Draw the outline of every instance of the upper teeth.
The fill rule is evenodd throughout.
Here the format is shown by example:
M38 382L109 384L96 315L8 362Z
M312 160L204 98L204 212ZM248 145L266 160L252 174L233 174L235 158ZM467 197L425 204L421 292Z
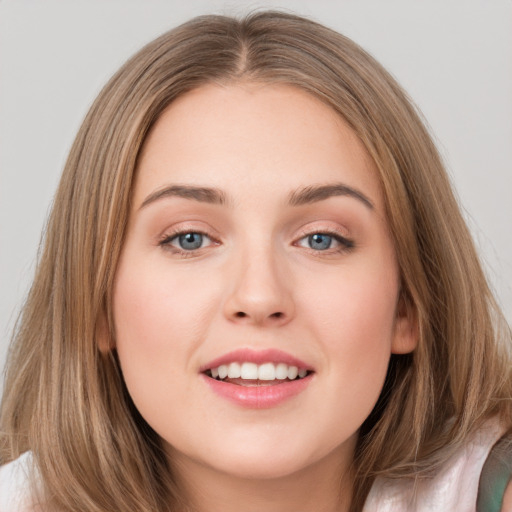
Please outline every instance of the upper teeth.
M238 378L250 380L281 380L288 379L292 380L298 377L302 378L307 375L307 369L300 369L296 366L292 366L282 363L275 364L270 362L259 365L254 363L246 362L242 363L232 362L233 363L221 365L210 370L213 378L225 379L226 377L231 378Z

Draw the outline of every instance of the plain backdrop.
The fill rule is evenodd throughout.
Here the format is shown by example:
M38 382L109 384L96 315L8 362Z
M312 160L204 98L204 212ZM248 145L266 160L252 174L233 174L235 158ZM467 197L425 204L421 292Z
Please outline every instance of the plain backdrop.
M210 0L163 1L153 0L0 0L0 369L3 368L11 331L32 279L41 234L67 153L87 109L107 79L129 56L151 39L194 16L207 13L240 14L259 8L278 8L309 16L353 38L386 66L415 100L430 126L451 175L492 284L508 319L512 321L512 0L337 0L289 0L257 2Z

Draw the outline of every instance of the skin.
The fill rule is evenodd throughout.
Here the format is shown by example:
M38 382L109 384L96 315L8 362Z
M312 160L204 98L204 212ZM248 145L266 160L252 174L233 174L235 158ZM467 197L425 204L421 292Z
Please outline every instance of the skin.
M371 411L382 389L390 354L410 352L416 345L415 329L399 300L399 271L384 212L383 198L374 165L359 140L337 114L312 96L290 86L245 83L225 86L207 85L181 96L164 112L148 136L139 163L127 236L116 277L114 296L115 343L128 390L140 413L164 441L176 478L193 510L230 512L236 510L280 512L295 510L342 511L348 508L352 483L349 470L359 427ZM243 408L210 391L198 369L217 357L238 348L278 348L310 364L315 372L306 390L271 409ZM371 201L372 207L352 195L339 195L297 206L288 204L289 194L302 188L333 183L351 186ZM221 189L226 203L218 204L167 195L155 199L155 193L173 184ZM350 240L352 248L334 240L326 251L311 246L309 235L330 232ZM185 251L175 237L177 231L206 233L201 249Z
M512 480L507 486L503 499L502 503L501 512L512 512Z

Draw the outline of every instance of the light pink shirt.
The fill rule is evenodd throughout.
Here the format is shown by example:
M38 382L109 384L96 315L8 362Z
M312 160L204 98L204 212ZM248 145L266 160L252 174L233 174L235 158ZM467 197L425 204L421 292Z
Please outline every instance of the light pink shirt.
M362 512L475 512L480 474L489 452L502 433L498 425L494 423L488 423L485 427L478 431L462 450L455 455L434 478L420 481L404 480L391 481L382 479L377 480L371 490ZM29 479L32 458L29 451L14 461L0 468L0 512L32 512L30 496Z
M365 504L363 512L476 512L476 507L480 474L491 449L502 435L502 430L498 424L490 422L477 432L464 448L453 456L436 476L430 479L416 480L399 480L393 481L382 479L377 479L372 488Z
M31 461L32 457L30 452L26 452L17 459L5 465L0 467L0 512L32 512L30 489L29 483L30 479Z

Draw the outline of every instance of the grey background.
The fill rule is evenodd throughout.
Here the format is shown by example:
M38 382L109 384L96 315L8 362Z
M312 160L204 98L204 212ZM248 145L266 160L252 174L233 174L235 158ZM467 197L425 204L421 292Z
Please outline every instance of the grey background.
M508 319L512 323L512 0L358 0L324 1L288 0L258 2L210 0L167 1L149 0L0 0L0 368L3 367L11 331L33 275L40 236L67 152L89 105L111 74L133 53L151 39L193 16L208 13L243 14L254 8L276 7L310 16L351 37L368 50L391 71L420 107L432 129L455 185L493 286Z

